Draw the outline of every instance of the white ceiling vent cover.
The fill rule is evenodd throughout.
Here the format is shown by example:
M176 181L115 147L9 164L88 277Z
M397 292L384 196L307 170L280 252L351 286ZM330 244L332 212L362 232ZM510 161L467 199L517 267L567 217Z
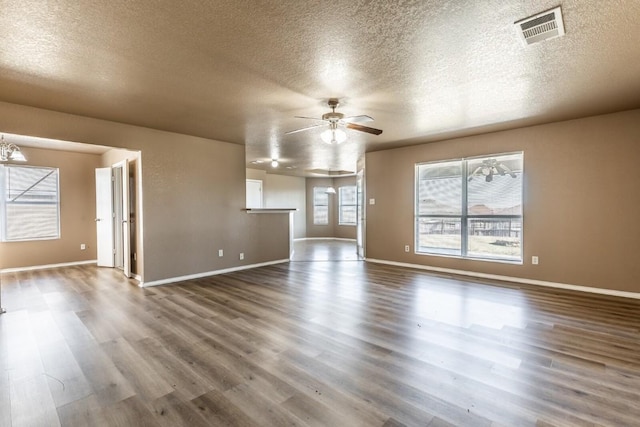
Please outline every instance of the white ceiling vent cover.
M516 29L519 36L526 46L528 45L564 35L565 31L560 6L555 8L538 14L522 20L515 22Z

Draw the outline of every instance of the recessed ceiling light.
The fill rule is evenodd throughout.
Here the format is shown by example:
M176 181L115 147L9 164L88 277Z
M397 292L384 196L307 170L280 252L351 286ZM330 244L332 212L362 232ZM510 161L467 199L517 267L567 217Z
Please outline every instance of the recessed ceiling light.
M294 166L287 166L284 168L289 169L295 169L298 167Z
M250 162L252 164L261 164L265 162L261 160L255 160Z

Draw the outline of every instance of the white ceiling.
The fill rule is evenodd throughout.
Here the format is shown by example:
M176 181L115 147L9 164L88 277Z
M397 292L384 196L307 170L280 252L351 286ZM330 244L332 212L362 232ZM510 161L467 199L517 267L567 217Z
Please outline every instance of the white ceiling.
M0 100L226 141L246 145L248 166L259 168L249 162L279 157L282 173L306 174L309 169L354 170L356 160L363 152L618 111L640 107L640 0L586 1L582 0L550 1L487 0L470 2L410 0L404 1L340 0L323 2L232 0L124 0L98 1L54 0L45 2L3 1L0 18ZM338 111L348 115L368 114L376 120L366 125L385 130L378 136L348 130L348 141L336 147L321 143L318 130L285 135L287 131L315 124L294 115L318 117L329 111L326 102L332 96L342 100ZM524 47L512 23L561 4L567 36Z

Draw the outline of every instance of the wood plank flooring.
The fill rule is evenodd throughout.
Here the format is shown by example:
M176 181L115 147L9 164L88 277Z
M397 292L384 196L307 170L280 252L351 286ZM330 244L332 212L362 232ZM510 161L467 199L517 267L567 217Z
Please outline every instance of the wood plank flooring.
M293 246L293 252L291 260L295 262L322 261L358 261L360 259L357 253L357 246L355 240L348 240L328 238L315 238L313 239L302 239L294 241Z
M504 283L494 283L434 275L419 271L353 261L339 262L289 263L142 290L113 270L82 266L1 275L2 302L8 312L0 317L0 426L133 426L529 426L640 426L640 301Z

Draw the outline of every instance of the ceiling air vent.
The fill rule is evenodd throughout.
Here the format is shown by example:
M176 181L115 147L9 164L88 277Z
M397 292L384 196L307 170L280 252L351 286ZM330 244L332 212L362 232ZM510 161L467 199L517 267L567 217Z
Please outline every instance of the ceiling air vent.
M526 46L528 45L561 36L565 34L563 21L560 6L555 8L516 22L515 23L518 34Z

